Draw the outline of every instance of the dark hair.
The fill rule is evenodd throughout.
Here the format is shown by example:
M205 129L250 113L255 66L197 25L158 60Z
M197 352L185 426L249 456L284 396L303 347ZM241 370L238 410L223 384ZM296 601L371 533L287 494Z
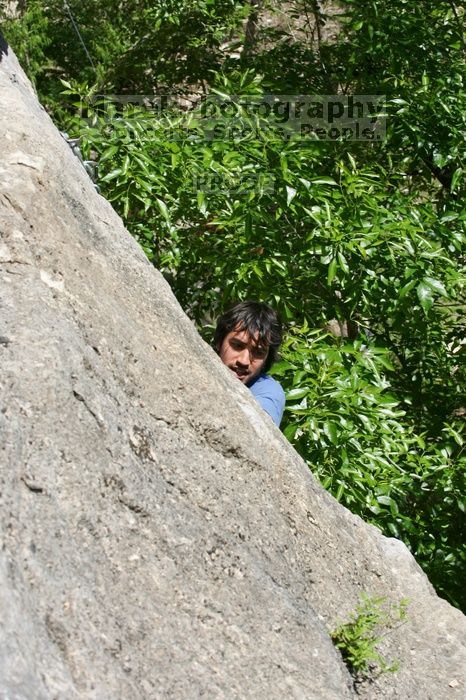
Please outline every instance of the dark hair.
M275 310L263 302L244 301L237 302L226 312L218 320L213 343L215 350L219 352L224 339L228 333L234 330L245 330L253 337L258 333L258 344L267 346L269 351L262 371L267 372L278 358L278 352L282 339L282 325L279 317Z

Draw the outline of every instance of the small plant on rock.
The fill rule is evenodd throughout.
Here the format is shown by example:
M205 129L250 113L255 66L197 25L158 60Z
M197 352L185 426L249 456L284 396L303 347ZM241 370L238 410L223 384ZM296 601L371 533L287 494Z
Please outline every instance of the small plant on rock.
M347 622L343 623L330 634L334 644L340 651L345 663L356 682L372 679L386 672L395 672L399 666L398 659L388 663L377 649L378 644L382 641L388 630L406 620L407 600L403 600L397 605L384 606L386 599L382 597L372 597L363 593L356 609Z

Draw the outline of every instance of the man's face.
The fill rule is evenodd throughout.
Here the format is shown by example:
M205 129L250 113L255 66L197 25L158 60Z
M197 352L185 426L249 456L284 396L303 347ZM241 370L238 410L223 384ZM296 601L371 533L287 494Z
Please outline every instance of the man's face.
M257 343L258 334L253 338L248 331L236 328L226 335L219 350L219 356L223 363L245 384L249 384L260 374L268 356L269 346Z

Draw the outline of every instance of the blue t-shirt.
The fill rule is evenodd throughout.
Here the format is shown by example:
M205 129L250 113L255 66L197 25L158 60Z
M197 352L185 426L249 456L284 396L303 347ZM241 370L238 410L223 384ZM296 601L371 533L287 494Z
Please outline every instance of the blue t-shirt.
M280 384L273 378L266 374L260 374L253 382L248 388L249 388L256 399L262 407L269 415L278 427L279 426L283 415L285 404L285 394Z

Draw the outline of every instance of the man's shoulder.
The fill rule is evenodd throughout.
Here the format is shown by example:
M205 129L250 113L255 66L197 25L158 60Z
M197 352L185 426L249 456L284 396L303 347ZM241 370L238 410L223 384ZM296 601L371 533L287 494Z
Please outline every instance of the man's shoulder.
M265 392L272 394L278 398L286 395L280 383L275 379L271 376L267 374L260 374L255 380L249 387L254 394L259 393L261 394Z
M261 374L257 378L249 387L253 395L262 407L270 416L277 426L279 426L282 418L285 406L285 393L279 382L269 375L265 374Z

